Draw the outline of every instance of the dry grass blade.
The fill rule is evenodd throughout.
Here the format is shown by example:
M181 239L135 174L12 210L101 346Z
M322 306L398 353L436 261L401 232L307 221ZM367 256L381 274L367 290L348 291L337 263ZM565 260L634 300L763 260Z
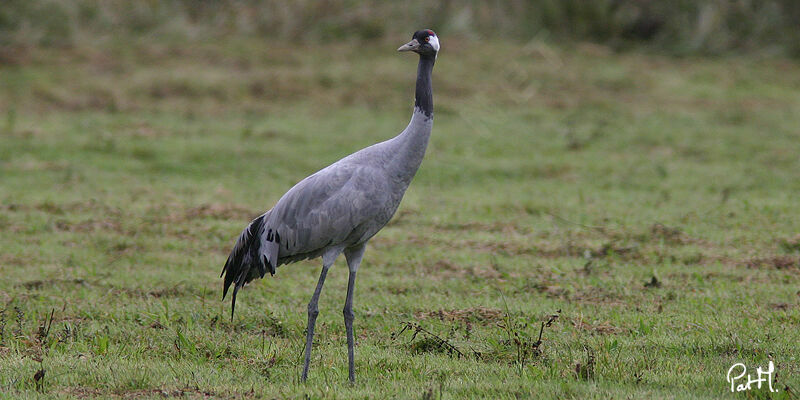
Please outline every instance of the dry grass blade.
M420 342L424 344L414 347L419 351L423 351L428 350L428 344L432 343L434 347L451 355L456 355L459 359L466 356L461 351L448 341L424 328L419 324L411 321L402 323L402 328L396 333L392 333L392 340L394 340L400 336L405 332L413 332L409 342L412 345L418 334L423 334L427 340Z

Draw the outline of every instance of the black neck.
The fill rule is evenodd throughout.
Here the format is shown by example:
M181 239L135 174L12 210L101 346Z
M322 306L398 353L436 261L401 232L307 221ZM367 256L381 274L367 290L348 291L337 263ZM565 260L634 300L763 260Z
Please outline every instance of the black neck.
M419 108L427 117L431 117L433 114L433 100L431 79L431 75L435 60L435 56L420 55L416 84L415 103L415 108Z

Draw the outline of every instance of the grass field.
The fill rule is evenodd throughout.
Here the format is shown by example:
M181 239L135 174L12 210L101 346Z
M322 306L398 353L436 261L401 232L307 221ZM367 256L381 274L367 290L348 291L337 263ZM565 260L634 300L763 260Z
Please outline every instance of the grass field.
M270 207L295 182L347 154L400 132L410 117L416 56L394 54L402 39L371 44L298 45L242 39L198 44L137 42L64 50L33 50L0 69L0 315L0 397L28 397L409 398L800 398L800 64L782 59L722 58L670 58L640 53L614 54L599 46L581 45L561 48L537 42L522 45L445 39L434 73L436 123L426 158L393 221L370 242L357 282L355 313L357 383L348 384L342 309L347 278L343 259L332 269L323 294L309 381L299 383L307 305L321 265L319 259L290 265L240 292L236 317L230 322L230 301L221 301L219 272L236 237L250 219ZM772 360L777 368L776 394L756 389L733 396L725 377L732 364L743 361L752 373Z

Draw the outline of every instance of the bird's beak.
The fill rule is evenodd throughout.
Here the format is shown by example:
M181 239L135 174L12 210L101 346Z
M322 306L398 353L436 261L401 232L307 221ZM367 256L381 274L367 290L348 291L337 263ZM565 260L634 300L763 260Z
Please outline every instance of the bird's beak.
M413 39L413 40L407 43L400 47L399 47L397 51L400 52L413 51L417 49L420 45L417 39Z

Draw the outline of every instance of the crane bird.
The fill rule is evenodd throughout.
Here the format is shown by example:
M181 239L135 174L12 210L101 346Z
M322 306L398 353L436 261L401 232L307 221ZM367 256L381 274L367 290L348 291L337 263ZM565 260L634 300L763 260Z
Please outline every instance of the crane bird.
M307 379L319 297L329 269L339 254L344 253L349 269L349 275L346 299L343 311L347 337L349 381L354 381L353 297L356 277L368 240L384 227L394 214L423 159L433 125L433 106L431 74L440 47L438 38L432 30L426 29L414 33L411 41L397 49L401 52L413 51L419 55L414 108L410 122L402 132L393 138L360 150L334 163L299 182L280 198L273 208L253 220L240 235L222 270L224 277L223 300L233 282L231 319L234 313L237 291L255 278L263 278L267 271L273 276L279 265L322 256L322 268L315 291L308 305L308 323L302 379Z

